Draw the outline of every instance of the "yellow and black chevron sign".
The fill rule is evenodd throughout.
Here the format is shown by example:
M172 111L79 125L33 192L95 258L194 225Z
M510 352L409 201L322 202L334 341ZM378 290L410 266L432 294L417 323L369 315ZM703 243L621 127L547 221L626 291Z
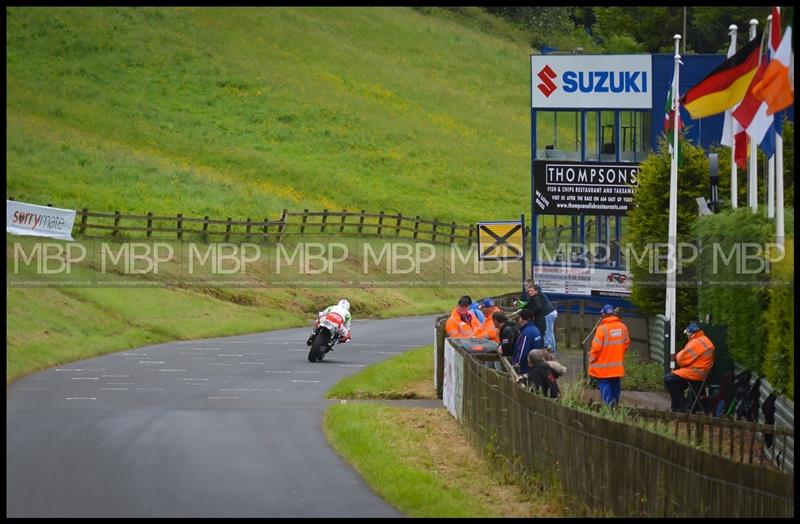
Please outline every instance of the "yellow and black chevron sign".
M524 245L522 223L520 222L484 222L478 224L478 238L479 260L521 260L523 256Z

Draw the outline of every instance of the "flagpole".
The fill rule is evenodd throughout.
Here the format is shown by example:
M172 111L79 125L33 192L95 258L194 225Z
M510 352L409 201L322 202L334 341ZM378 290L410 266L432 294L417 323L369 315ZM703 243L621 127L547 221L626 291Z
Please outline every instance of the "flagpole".
M775 155L775 195L776 243L782 247L785 247L784 242L784 221L783 172L783 143L782 139L783 119L783 112L774 114L776 119L780 118L777 123L781 132L776 134L775 139L775 146L776 150ZM780 13L780 7L777 7L777 12Z
M674 369L676 308L677 238L677 188L678 166L678 143L680 131L680 107L678 98L679 90L679 67L680 59L679 48L681 36L677 33L674 37L675 43L675 59L672 92L674 122L673 127L673 153L671 161L670 180L669 218L668 225L668 256L666 302L665 315L669 322L670 358L670 369Z
M775 141L776 151L775 155L776 171L775 187L776 209L776 243L784 248L784 202L783 189L784 185L783 180L783 147L782 134L776 133ZM783 118L782 117L779 123L782 129Z
M730 134L731 136L731 203L732 209L736 209L738 206L738 182L737 175L738 173L735 155L736 148L735 143L736 127L735 122L731 116ZM735 53L738 27L735 23L729 26L729 33L731 36L731 44Z
M775 214L775 173L776 155L774 155L768 159L768 171L767 212L767 218L774 218ZM766 31L768 35L771 31L772 21L772 15L767 16L767 27ZM777 147L777 133L776 135L776 149ZM771 129L768 133L773 132ZM768 45L768 49L772 47Z
M751 136L750 145L750 158L748 172L748 204L753 212L757 212L757 145ZM758 21L757 19L751 19L749 36L751 41L756 38Z

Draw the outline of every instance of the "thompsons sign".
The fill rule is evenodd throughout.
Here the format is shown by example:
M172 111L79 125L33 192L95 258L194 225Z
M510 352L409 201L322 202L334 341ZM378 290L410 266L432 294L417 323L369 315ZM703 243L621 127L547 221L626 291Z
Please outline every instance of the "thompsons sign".
M7 232L18 235L25 235L45 237L67 240L73 240L71 233L76 213L74 210L62 209L42 206L7 200Z
M652 109L652 56L646 55L531 55L532 108L541 109Z
M542 214L579 215L583 214L596 215L624 215L634 207L634 193L638 185L639 164L626 163L586 162L572 162L537 160L534 164L534 203L536 212Z

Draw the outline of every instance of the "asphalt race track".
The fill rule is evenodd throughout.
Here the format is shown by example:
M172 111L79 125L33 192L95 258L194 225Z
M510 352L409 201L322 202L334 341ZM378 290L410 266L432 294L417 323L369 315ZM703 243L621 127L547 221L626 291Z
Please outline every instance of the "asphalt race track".
M325 392L341 378L406 350L433 343L433 316L383 320L353 321L353 342L341 345L322 362L310 363L307 359L307 328L294 329L232 337L161 344L113 354L50 369L21 379L7 387L7 517L399 517L403 515L372 492L354 470L330 448L321 430L321 417L330 401L324 399Z

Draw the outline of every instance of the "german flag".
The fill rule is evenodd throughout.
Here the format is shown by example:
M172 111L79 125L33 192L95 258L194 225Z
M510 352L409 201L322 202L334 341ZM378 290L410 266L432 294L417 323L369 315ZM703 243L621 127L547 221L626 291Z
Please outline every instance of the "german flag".
M724 112L742 100L759 65L759 54L761 43L761 37L757 36L745 46L725 61L696 85L687 91L681 99L682 104L693 119L697 119Z

